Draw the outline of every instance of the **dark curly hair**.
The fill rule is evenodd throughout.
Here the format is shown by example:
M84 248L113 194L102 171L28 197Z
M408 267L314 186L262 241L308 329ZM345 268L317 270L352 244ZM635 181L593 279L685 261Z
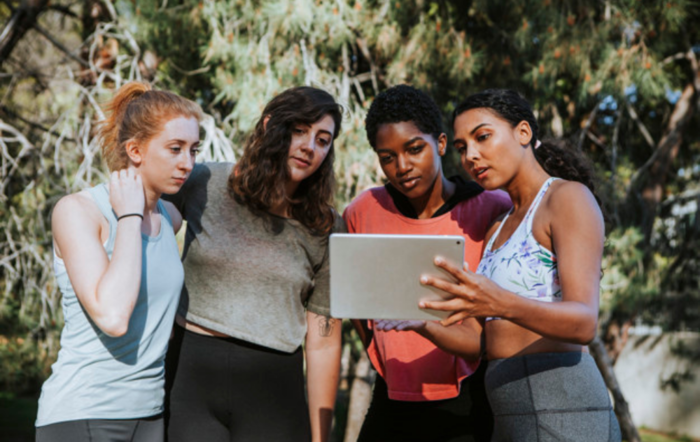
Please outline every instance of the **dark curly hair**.
M514 127L522 121L526 121L530 126L533 135L530 143L535 157L538 162L549 175L584 184L593 194L600 206L601 202L595 190L595 174L591 161L581 153L574 149L566 141L550 139L541 140L541 145L535 149L538 138L539 127L531 107L527 100L516 91L505 89L488 89L470 96L458 105L453 113L452 120L453 124L458 115L472 109L481 108L490 110Z
M322 90L310 87L294 87L286 90L271 100L266 106L251 135L246 144L243 154L228 179L229 193L239 202L259 212L268 212L270 208L286 199L291 205L291 216L315 233L322 234L330 232L334 222L333 201L335 182L333 167L334 157L334 147L332 142L326 158L314 174L302 181L293 195L286 195L285 186L289 178L289 170L287 164L293 128L299 124L313 124L329 114L333 119L335 124L333 142L341 130L342 108L330 94Z
M365 126L369 143L376 150L376 138L379 127L384 124L412 121L421 132L432 135L436 140L444 132L443 127L441 113L438 107L431 97L426 93L407 85L396 85L377 95L370 107L365 120Z

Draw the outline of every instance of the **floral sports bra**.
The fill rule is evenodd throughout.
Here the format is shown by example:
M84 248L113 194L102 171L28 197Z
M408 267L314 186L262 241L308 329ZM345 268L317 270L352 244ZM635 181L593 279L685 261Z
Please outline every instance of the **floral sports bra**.
M532 226L534 215L543 197L551 184L556 178L551 177L544 183L535 198L523 220L508 240L496 250L492 250L493 245L512 210L508 213L488 243L476 272L487 277L503 288L524 297L545 302L556 302L561 301L561 291L559 281L556 256L537 241L532 233ZM487 321L500 318L486 318Z

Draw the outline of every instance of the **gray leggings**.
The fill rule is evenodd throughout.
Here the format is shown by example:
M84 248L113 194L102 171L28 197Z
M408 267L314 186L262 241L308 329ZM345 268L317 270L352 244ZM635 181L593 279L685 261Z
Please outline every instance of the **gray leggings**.
M621 438L618 423L613 411L605 384L592 357L586 353L576 352L535 354L505 359L498 359L489 361L485 379L486 392L494 415L494 430L492 442L552 442L556 441L579 442L619 442Z
M164 438L164 424L162 414L154 417L139 419L89 419L61 422L36 428L36 442L63 442L67 441L82 442L162 442Z

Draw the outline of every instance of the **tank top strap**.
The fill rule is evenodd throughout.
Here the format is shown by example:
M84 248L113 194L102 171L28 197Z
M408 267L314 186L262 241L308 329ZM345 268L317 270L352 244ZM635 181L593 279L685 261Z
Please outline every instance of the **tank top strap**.
M168 225L168 226L172 232L173 228L173 223L171 218L163 202L160 198L157 202L157 206L159 211L161 215L161 220L164 220ZM162 224L161 226L161 230L163 228Z
M499 235L503 226L510 215L512 213L513 209L511 208L501 222L498 228L489 241L485 249L485 252L488 252L492 250L492 247L496 239Z
M110 253L115 240L116 232L117 218L109 201L108 183L104 183L87 189L90 194L103 215L108 220L110 227L109 239L106 243L106 250Z
M551 177L544 182L530 207L526 216L526 222L527 232L531 232L534 216L538 208L541 201L546 193L552 182L559 178Z
M102 213L110 222L115 221L116 223L116 216L111 205L109 201L109 191L106 183L103 183L87 189L90 194L95 202Z

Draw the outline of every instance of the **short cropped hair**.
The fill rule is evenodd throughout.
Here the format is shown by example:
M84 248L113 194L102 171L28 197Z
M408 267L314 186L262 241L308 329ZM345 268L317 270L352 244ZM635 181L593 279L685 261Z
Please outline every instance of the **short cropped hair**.
M440 110L432 98L426 93L408 85L396 85L377 95L372 104L365 119L365 126L369 143L376 150L376 138L379 127L384 124L407 122L413 122L420 131L431 135L437 139L444 132Z

